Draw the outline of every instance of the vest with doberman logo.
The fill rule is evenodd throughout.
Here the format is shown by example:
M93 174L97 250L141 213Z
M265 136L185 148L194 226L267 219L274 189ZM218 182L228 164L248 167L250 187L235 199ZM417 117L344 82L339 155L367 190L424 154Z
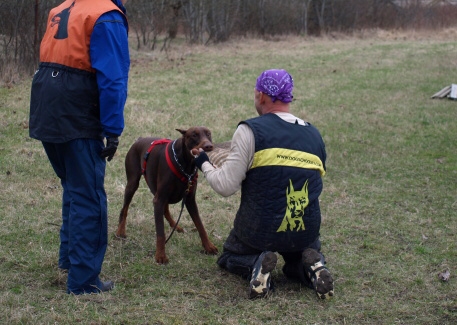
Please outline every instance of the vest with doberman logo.
M255 151L253 163L242 184L241 203L234 222L234 230L239 239L249 246L262 251L269 250L283 252L301 251L315 241L319 235L321 219L319 200L323 185L321 176L325 175L325 146L318 130L310 124L302 125L289 123L274 114L267 114L242 122L249 126L253 132L255 139Z
M88 71L94 72L91 66L89 52L90 40L93 29L96 22L101 15L109 11L117 10L123 14L121 10L110 0L68 0L51 10L48 18L47 29L40 46L40 62L56 63L65 66Z

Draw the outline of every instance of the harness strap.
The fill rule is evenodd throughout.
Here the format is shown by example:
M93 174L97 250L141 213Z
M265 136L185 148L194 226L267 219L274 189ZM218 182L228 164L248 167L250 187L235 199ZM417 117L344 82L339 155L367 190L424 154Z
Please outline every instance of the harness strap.
M192 186L198 178L198 173L196 173L191 180L186 178L184 175L177 170L173 163L169 153L169 146L172 140L168 139L160 139L152 142L145 154L142 166L142 173L147 181L146 174L146 170L147 160L151 152L156 145L167 144L165 150L166 160L168 165L171 170L180 180L182 182L189 185L189 189L194 187Z
M151 143L150 147L149 147L144 156L144 160L142 166L142 173L145 177L146 175L146 168L147 160L149 156L150 153L156 145L165 144L167 144L171 142L171 140L169 139L161 139L151 142Z

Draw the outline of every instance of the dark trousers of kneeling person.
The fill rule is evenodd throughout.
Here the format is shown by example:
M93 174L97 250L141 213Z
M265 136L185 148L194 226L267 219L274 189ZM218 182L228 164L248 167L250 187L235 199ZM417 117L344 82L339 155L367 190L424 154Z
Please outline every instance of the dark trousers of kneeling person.
M258 250L243 243L236 235L233 228L224 244L223 254L218 259L217 264L222 268L245 279L250 280L251 278L254 267L259 258L264 251ZM295 252L276 252L283 257L285 263L282 270L285 276L290 280L298 282L312 289L314 288L313 284L303 268L302 257L303 251L299 251ZM316 250L321 255L321 263L325 265L325 256L320 252L321 248L321 243L318 237L308 248Z

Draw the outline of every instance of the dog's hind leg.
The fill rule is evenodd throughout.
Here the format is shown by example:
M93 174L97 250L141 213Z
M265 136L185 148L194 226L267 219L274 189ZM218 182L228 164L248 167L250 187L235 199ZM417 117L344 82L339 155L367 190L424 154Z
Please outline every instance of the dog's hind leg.
M119 217L119 222L116 234L117 237L126 238L126 223L128 212L129 206L135 193L139 186L139 182L141 178L141 174L137 181L136 179L131 182L127 183L127 185L124 192L124 202Z
M184 229L178 225L177 224L174 219L173 219L169 210L169 205L167 204L164 209L164 215L170 226L171 227L173 228L176 227L176 231L180 233L183 233L184 231Z
M138 189L142 174L139 162L133 151L129 151L126 157L125 166L127 179L127 183L126 187L124 191L124 199L123 206L120 213L119 220L118 228L116 232L116 236L122 238L126 238L126 221L128 213L129 206L135 193Z

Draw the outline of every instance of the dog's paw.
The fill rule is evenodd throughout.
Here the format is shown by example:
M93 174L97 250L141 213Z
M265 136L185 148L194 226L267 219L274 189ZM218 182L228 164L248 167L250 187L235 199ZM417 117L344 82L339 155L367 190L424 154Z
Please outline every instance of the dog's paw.
M127 238L126 234L118 231L119 232L116 232L114 236L116 237L114 238L121 239L125 239Z
M167 256L165 255L159 255L159 257L156 253L155 258L155 259L158 264L162 264L163 265L168 264L169 260Z
M218 253L218 249L214 244L210 243L206 244L208 245L204 245L204 253L206 254L213 255L217 255Z

